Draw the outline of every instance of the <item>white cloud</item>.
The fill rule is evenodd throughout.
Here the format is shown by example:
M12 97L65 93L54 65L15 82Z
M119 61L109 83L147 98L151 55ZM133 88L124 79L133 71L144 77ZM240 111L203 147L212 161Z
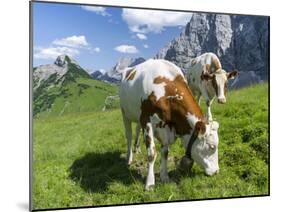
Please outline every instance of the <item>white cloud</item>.
M137 33L136 36L141 40L146 40L147 38L147 36L141 33Z
M106 13L106 8L98 6L81 6L81 8L87 11L93 12L99 15L106 16L111 16L107 11Z
M86 50L90 52L99 52L102 50L98 47L92 48L90 44L87 41L85 36L83 35L78 36L74 35L72 36L71 36L59 39L55 39L51 44L49 47L35 47L34 50L34 57L38 59L55 59L60 55L65 54L70 56L73 57L80 54L80 50Z
M115 25L119 24L119 22L111 18L108 20L108 23L117 24Z
M99 52L102 50L98 47L94 47L96 48L93 48L93 51L98 53Z
M129 29L133 32L140 33L146 33L150 32L159 33L164 30L165 27L181 26L185 26L190 19L193 13L181 12L164 11L154 10L132 9L123 9L122 13L122 17L124 21L128 24Z
M80 52L76 49L65 47L49 47L45 48L41 47L35 47L34 50L34 57L38 59L55 59L60 55L65 54L70 56L73 57L77 55L79 55Z
M85 36L83 35L78 36L74 35L72 36L60 39L57 39L52 42L52 44L62 46L72 47L77 48L88 47L89 45L87 41Z
M144 44L143 46L144 48L148 48L150 47L146 44Z
M131 45L121 45L114 48L114 49L119 52L124 53L129 53L131 54L138 53L138 50L135 46Z

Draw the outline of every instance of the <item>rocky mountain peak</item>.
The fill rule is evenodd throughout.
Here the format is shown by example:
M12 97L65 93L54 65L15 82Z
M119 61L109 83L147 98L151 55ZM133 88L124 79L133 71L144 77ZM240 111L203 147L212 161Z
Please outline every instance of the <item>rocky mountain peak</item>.
M67 65L69 63L73 63L77 65L78 63L72 58L67 55L63 54L64 55L59 55L55 61L54 64L61 67Z
M59 55L61 56L58 56L54 63L56 65L60 66L61 67L67 64L66 57L68 56L64 55Z
M109 71L113 72L117 72L116 71L125 69L125 68L134 66L141 63L145 61L145 59L141 57L137 58L123 57L119 59L115 66L113 66L113 68Z
M237 69L242 72L246 72L253 71L255 75L263 80L267 79L268 67L268 17L252 16L245 16L217 14L198 13L194 13L190 21L186 26L184 32L174 39L156 54L155 58L165 59L174 63L178 66L185 72L188 67L188 63L194 58L206 52L213 52L219 57L224 69L228 71L233 69ZM246 74L243 76L255 76L252 74Z
M38 67L35 67L33 73L34 85L34 89L36 89L44 83L47 82L53 84L60 82L71 81L75 81L75 78L83 77L90 78L90 75L82 68L79 65L76 61L67 55L59 55L53 64L42 65Z
M98 71L98 70L92 73L91 76L95 79L111 83L115 83L116 84L120 83L121 79L121 71L128 67L131 67L139 64L145 61L145 59L141 57L135 58L125 57L121 57L117 62L110 70L103 72L105 71Z

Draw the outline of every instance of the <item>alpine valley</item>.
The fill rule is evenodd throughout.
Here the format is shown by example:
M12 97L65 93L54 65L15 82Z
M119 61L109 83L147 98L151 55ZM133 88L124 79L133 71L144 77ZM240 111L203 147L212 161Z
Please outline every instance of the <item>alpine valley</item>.
M212 52L218 55L222 64L223 68L227 71L234 69L238 69L240 74L235 80L229 83L229 89L236 89L267 81L269 72L268 19L256 16L243 16L216 14L198 13L194 13L191 19L181 33L160 50L156 50L155 59L163 59L168 60L180 67L185 73L190 61L194 58L206 52ZM133 58L127 57L121 57L110 70L103 70L87 71L80 66L74 59L66 55L59 55L54 64L44 65L33 68L33 116L39 116L60 115L72 112L83 112L99 110L104 110L110 108L118 107L118 86L121 80L121 73L123 69L137 65L145 61L142 57Z

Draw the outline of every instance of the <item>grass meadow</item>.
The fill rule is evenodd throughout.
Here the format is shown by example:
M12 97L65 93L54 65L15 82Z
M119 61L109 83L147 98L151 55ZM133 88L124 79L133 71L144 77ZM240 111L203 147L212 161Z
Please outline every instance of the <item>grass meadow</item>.
M161 183L159 175L160 163L160 153L155 164L156 184L152 191L145 191L144 186L146 174L147 160L145 146L142 140L142 153L134 156L134 163L128 168L126 164L126 143L120 109L115 109L104 112L95 111L91 112L71 113L62 116L38 117L33 120L33 209L55 208L127 204L151 202L185 200L262 195L267 195L269 191L269 180L268 171L269 157L268 148L269 144L268 137L268 83L229 92L226 105L213 104L212 111L214 119L220 123L219 134L219 155L220 173L211 177L206 176L203 171L198 165L194 165L191 176L184 176L177 167L180 159L185 152L179 139L170 148L168 166L171 182L166 184ZM155 143L159 152L160 144ZM201 104L204 109L203 100Z

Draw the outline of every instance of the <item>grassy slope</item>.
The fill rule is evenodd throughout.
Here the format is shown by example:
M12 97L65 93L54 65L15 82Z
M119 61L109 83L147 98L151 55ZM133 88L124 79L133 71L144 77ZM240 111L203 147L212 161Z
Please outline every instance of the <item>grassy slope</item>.
M43 92L46 94L40 98L36 99L35 104L35 108L41 108L44 110L36 115L39 117L54 116L60 116L64 114L77 112L100 111L104 105L105 98L110 95L117 95L117 87L103 82L91 79L83 78L77 78L75 82L71 82L67 84L62 87L53 87L48 90L48 92ZM45 109L46 104L47 100L45 99L50 99L51 103L50 104L49 109Z
M213 115L220 123L219 135L220 139L219 154L220 174L208 178L196 164L193 168L193 173L191 177L183 176L176 168L176 163L184 152L179 141L171 146L168 165L171 183L163 184L159 180L160 157L159 155L155 166L156 172L156 185L153 191L144 192L144 184L146 172L146 158L144 145L142 145L142 153L136 156L133 165L128 169L125 164L126 143L123 130L121 114L119 110L114 110L106 112L99 112L71 114L59 117L34 119L34 130L33 197L34 209L60 207L134 203L143 202L168 201L190 199L229 197L251 195L262 195L268 193L268 105L267 84L265 84L232 92L228 96L228 101L226 105L213 105ZM156 147L159 151L159 143Z

